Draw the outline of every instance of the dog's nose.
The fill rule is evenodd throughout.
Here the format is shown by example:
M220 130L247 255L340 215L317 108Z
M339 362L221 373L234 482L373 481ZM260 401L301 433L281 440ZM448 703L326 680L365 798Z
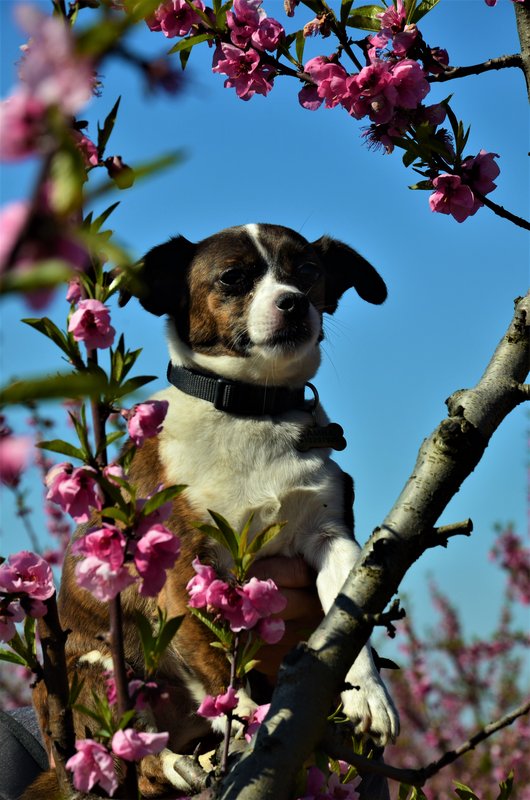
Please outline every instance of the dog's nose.
M309 302L306 296L302 293L286 292L280 295L279 295L275 302L278 309L283 312L283 314L287 316L300 318L306 315L309 308Z

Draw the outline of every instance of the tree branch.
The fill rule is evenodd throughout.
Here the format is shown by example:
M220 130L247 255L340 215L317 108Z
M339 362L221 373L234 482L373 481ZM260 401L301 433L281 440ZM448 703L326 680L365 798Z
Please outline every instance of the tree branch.
M430 76L426 79L432 83L443 82L458 78L467 77L471 75L478 75L489 71L515 67L524 70L521 54L511 54L490 59L484 62L478 64L458 67L450 67L439 74Z
M530 366L530 295L517 301L514 317L477 386L455 394L448 401L449 414L422 445L412 474L391 511L363 548L359 559L326 617L307 643L299 644L284 661L268 715L257 735L253 751L245 755L221 783L217 796L223 800L286 800L291 796L298 769L324 736L327 715L335 697L339 694L346 673L370 635L372 627L364 615L382 613L396 591L405 573L429 545L429 536L446 505L479 462L492 435L502 421L524 398L519 386L525 381Z
M355 767L361 774L368 773L380 775L411 786L422 786L434 775L501 729L509 726L518 718L530 712L530 699L513 711L500 719L488 724L479 730L467 741L454 750L448 752L435 761L422 768L415 769L397 768L383 762L370 759L356 753L346 744L338 739L335 731L328 734L324 742L324 749L332 758L344 760Z
M521 54L522 68L524 73L529 100L530 102L530 6L528 2L522 3L516 2L513 4L516 18L517 29L521 47Z
M514 214L493 201L487 196L482 194L475 188L473 188L473 192L480 201L497 215L512 222L519 227L530 231L530 222L525 219Z

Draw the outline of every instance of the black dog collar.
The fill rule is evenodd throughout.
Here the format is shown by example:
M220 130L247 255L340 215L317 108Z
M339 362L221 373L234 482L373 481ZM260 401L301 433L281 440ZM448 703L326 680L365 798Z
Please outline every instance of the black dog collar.
M237 415L250 416L275 415L294 409L307 409L304 393L304 387L293 389L281 386L262 386L219 378L180 366L176 366L169 362L166 379L174 386L185 393L212 403L216 409Z

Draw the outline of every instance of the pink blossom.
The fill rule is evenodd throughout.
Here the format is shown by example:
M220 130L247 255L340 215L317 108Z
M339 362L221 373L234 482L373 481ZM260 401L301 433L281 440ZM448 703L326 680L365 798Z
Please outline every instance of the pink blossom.
M21 595L26 595L30 598L39 601L45 600L51 597L55 590L52 571L48 563L40 556L28 551L20 551L19 553L13 554L0 567L0 591Z
M190 6L185 0L170 0L162 4L155 10L154 15L146 20L148 27L153 31L162 31L167 38L186 36L190 31L193 26L201 23L201 18ZM198 10L205 11L205 6L202 0L193 0L193 4Z
M273 613L279 613L285 608L286 600L284 596L279 592L278 588L272 579L263 580L253 577L241 589L242 594L248 599L259 614L263 617Z
M75 51L75 40L70 27L60 16L50 16L31 6L21 5L17 10L18 21L31 37L19 66L19 76L32 96L46 106L57 106L67 115L74 115L90 100L95 86L94 68L90 61Z
M282 639L285 632L285 623L281 618L267 617L259 621L256 629L259 637L268 644L276 644Z
M134 729L127 729L123 730L119 730L114 734L111 744L113 753L123 759L129 761L137 761L146 756L156 754L166 747L169 737L169 733L151 733L141 732Z
M95 144L84 134L80 131L73 129L71 133L77 147L80 151L83 157L86 166L97 166L99 162L98 150Z
M391 74L391 84L396 93L396 105L405 108L415 109L430 91L430 86L420 65L415 61L411 59L404 59L392 67Z
M27 467L33 447L33 441L31 437L23 436L6 435L0 438L0 483L13 488L19 484L21 475Z
M306 789L306 794L300 800L327 800L356 800L359 796L355 788L358 784L359 778L345 784L341 783L340 776L333 772L326 778L323 772L316 766L311 766L308 771Z
M160 433L169 406L168 401L162 401L152 400L134 406L127 414L128 420L127 424L129 435L136 445L140 446L146 438L150 438Z
M381 22L381 30L389 36L392 36L403 29L406 22L407 12L403 2L403 0L397 0L397 3L389 5L386 11L377 15Z
M299 92L298 96L300 105L308 110L313 111L317 110L322 104L322 100L319 95L317 86L306 84Z
M45 122L46 106L37 98L24 89L19 89L6 99L0 102L0 162L16 161L38 153L39 140L45 129Z
M395 54L401 58L405 56L416 40L419 33L415 24L409 24L400 32L395 34L393 38L393 50Z
M230 32L230 38L233 44L244 49L250 42L252 36L258 29L261 19L266 16L264 10L260 8L261 4L261 0L234 0L233 7L234 10L227 12L227 25Z
M7 642L11 640L16 635L16 627L15 623L20 622L24 619L25 613L18 601L10 602L3 600L0 603L0 641Z
M173 566L180 553L180 539L162 525L156 523L140 539L136 546L134 554L134 562L142 581L139 588L139 593L144 596L156 596L164 585L166 576L165 571Z
M326 107L330 108L334 107L340 103L342 98L347 91L346 82L348 74L342 65L323 57L319 56L312 59L306 63L304 70L312 79L316 83L318 96L325 101Z
M46 478L46 483L49 488L46 499L59 505L65 512L69 513L76 522L81 523L88 522L90 515L90 507L99 510L103 507L101 491L95 479L95 471L90 467L73 468L71 464L63 462L51 469Z
M19 239L28 221L30 209L29 203L25 201L16 201L5 206L0 213L0 273L4 271L9 261L11 254Z
M265 50L272 51L276 49L285 35L285 31L282 25L277 20L267 17L261 21L257 31L252 34L251 41L254 46L259 50Z
M207 606L208 602L208 591L211 584L217 580L217 575L214 569L210 566L201 563L198 558L195 558L192 563L193 568L197 574L188 582L186 589L190 597L189 601L189 605L194 608L201 608Z
M110 314L108 308L100 301L93 299L79 300L78 307L70 319L68 330L73 336L76 341L83 341L88 349L105 349L112 345L115 335L115 330L110 323Z
M74 553L94 557L101 561L105 562L110 566L112 570L117 570L123 565L125 556L126 540L121 530L114 525L104 523L102 528L89 531L86 535L81 537L74 542L72 549Z
M106 479L111 483L117 486L121 485L114 479L125 480L125 474L123 468L119 464L115 463L111 463L103 469L103 474Z
M435 191L429 196L429 204L432 211L435 212L452 215L457 222L462 222L476 211L475 198L470 188L462 183L460 176L443 173L433 180L433 184Z
M114 570L107 562L101 560L94 556L89 556L76 563L75 574L78 585L90 592L96 598L104 602L113 599L128 586L135 582L135 578L131 575L126 566L120 567Z
M229 76L223 85L227 88L235 88L237 96L244 100L248 100L255 94L267 95L271 90L273 86L272 80L273 74L271 67L262 63L258 52L252 48L244 51L237 47L223 42L216 49L214 53L212 71Z
M97 784L112 797L118 786L118 781L114 769L114 764L112 756L104 746L91 739L77 740L75 744L77 753L67 761L66 768L72 772L74 787L83 792L88 792Z
M78 279L74 279L68 282L68 287L66 295L66 300L71 304L75 305L80 301L82 296L82 292L80 283Z
M475 190L484 195L493 191L496 187L494 180L500 173L500 169L493 159L500 157L495 153L489 153L481 149L477 156L465 158L462 163L462 176L466 184L470 186L472 190Z
M247 719L247 724L245 732L245 740L249 743L258 730L269 711L270 707L270 703L258 706Z
M207 695L205 697L197 710L198 715L208 718L214 718L233 710L238 706L238 699L237 694L233 687L229 686L225 694L215 696Z

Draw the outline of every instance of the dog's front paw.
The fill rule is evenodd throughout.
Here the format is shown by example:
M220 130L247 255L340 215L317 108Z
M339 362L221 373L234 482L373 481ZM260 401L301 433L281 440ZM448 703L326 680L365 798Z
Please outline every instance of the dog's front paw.
M399 717L392 700L386 688L376 672L363 675L361 682L358 676L347 677L348 682L359 687L342 693L343 711L353 724L356 733L368 736L379 746L384 746L390 741L395 741L399 733Z

